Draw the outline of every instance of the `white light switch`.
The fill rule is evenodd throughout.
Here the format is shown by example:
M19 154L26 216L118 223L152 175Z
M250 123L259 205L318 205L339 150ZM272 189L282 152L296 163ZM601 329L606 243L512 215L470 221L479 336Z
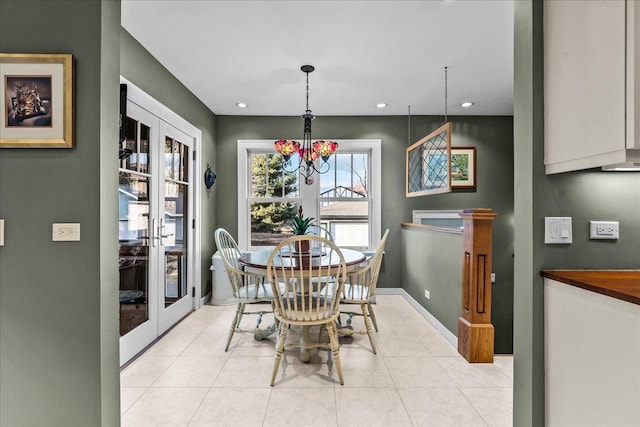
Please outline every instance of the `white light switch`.
M52 241L80 241L80 223L52 223Z
M0 246L4 246L4 219L0 219Z
M572 217L545 217L545 244L572 244Z

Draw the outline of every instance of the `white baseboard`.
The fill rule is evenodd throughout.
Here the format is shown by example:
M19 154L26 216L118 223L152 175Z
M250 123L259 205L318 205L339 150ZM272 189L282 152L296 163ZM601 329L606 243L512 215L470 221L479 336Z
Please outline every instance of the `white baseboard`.
M200 307L207 304L211 299L212 297L212 293L210 292L203 297L201 299Z
M402 295L410 304L413 307L427 320L457 349L458 340L455 334L450 331L436 318L427 310L422 306L409 294L403 288L377 288L375 292L379 295Z

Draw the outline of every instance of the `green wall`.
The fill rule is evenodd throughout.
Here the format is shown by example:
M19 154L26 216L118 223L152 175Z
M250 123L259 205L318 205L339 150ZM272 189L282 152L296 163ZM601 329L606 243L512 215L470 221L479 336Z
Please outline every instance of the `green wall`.
M501 353L511 353L513 286L513 132L512 117L450 117L453 124L452 146L477 146L477 191L457 191L451 194L405 198L405 157L408 141L407 116L363 116L345 117L325 116L313 121L313 135L324 138L347 139L362 139L369 138L382 140L382 230L389 227L391 235L387 243L384 270L380 277L379 287L403 287L400 226L402 222L411 222L413 209L459 209L490 206L498 215L494 227L494 241L493 268L497 278L493 288L493 318L496 331L496 349ZM217 206L218 225L237 235L237 139L278 139L282 137L300 135L302 131L302 119L294 117L217 116L216 137L216 157L225 159L225 163L219 163L218 198L225 201ZM443 118L430 116L411 116L411 141L415 142L441 125ZM414 296L425 292L409 289ZM424 299L415 298L422 304Z
M515 153L515 237L514 354L514 426L544 426L544 319L543 282L539 271L547 269L640 268L640 173L606 172L595 169L546 176L544 171L543 44L543 7L541 1L517 1L515 5L514 117ZM544 216L571 216L573 220L573 245L544 245ZM588 220L620 220L620 239L616 241L589 241L588 236Z
M201 161L201 170L196 173L197 180L202 178L208 163L217 174L217 164L214 147L215 135L215 115L195 96L126 31L122 28L121 45L121 74L130 81L203 132L200 157ZM216 223L215 206L217 183L209 191L203 183L201 187L201 211L199 216L201 223L201 279L202 297L211 291L211 275L209 270L214 249L213 233Z
M420 229L402 227L403 288L416 300L420 302L431 314L451 332L457 336L458 332L457 320L461 314L463 242L463 235ZM429 301L424 296L424 289L429 289L430 295Z
M82 1L25 1L3 0L0 4L0 51L7 53L73 53L75 65L74 149L0 149L0 217L6 220L5 246L0 248L0 426L107 426L119 424L118 306L117 245L117 187L115 145L117 138L120 2ZM78 242L51 242L52 224L56 222L80 222L82 240Z

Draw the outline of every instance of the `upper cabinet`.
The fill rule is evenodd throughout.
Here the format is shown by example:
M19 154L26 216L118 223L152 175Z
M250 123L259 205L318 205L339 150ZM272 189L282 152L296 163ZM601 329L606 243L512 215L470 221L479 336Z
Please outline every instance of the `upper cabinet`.
M548 174L598 167L640 167L640 3L633 0L591 0L569 1L546 0L544 4L544 107L545 167Z

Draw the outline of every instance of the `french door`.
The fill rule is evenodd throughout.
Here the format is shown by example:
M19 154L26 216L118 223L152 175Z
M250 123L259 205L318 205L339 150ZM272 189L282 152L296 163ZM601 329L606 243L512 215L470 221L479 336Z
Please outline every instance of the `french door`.
M124 364L194 308L193 283L193 231L190 225L193 220L193 138L131 101L127 101L127 114L125 125L125 139L120 146L119 195L120 329L120 363Z

